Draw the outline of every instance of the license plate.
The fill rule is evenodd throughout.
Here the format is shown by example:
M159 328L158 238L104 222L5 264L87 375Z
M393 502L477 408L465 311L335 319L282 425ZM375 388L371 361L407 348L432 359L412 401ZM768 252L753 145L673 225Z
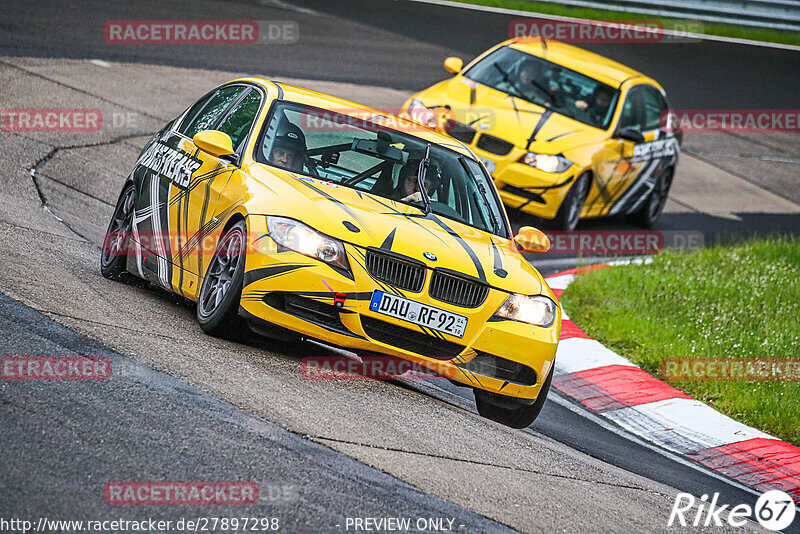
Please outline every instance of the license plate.
M369 306L370 310L386 315L397 318L460 338L462 338L468 321L466 317L447 311L379 290L375 290Z
M486 168L490 175L493 174L496 168L496 162L484 158L480 158L480 159Z

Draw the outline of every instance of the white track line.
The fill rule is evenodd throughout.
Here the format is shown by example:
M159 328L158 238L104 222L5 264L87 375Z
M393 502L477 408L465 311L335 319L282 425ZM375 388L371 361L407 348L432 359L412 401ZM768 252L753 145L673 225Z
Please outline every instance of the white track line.
M447 7L468 9L478 11L532 18L561 21L578 22L586 24L595 24L604 22L588 19L584 19L526 11L464 3L446 0L405 0L420 3ZM800 46L737 38L687 32L678 32L664 29L663 34L709 41L713 41L785 50L800 51Z

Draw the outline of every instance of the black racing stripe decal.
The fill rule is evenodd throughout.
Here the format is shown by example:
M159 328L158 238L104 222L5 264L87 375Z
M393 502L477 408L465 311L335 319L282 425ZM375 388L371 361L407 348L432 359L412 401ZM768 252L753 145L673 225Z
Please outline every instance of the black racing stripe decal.
M390 233L381 245L380 248L384 250L391 250L394 239L396 232L396 228L390 232Z
M622 150L618 158L614 163L608 177L604 177L599 174L595 175L595 182L597 186L598 192L591 202L591 207L597 204L601 204L605 205L611 202L612 197L608 189L610 184L614 177L614 171L621 161L625 160ZM610 204L607 208L610 209Z
M483 115L482 115L472 121L471 120L468 124L467 122L467 126L471 126L485 118L490 117L490 114L488 113Z
M653 173L660 162L656 159L647 161L642 165L638 174L632 181L628 187L609 208L607 213L611 214L619 209L625 208L630 202L630 198L642 188L650 179ZM636 201L639 202L645 197L640 193L641 198ZM614 197L620 189L614 190Z
M631 165L620 180L620 185L611 191L606 187L608 197L606 201L607 205L604 215L609 214L616 204L625 198L629 196L627 192L633 193L635 189L640 187L644 180L640 180L639 178L647 175L654 163L658 162L654 160L648 160L642 164L637 172ZM629 175L636 174L627 187L624 184L628 181ZM626 161L629 161L626 157Z
M462 367L459 367L463 373L469 377L471 377L470 380L477 383L482 389L486 389L481 382L477 375L473 372L469 370Z
M182 200L181 200L183 207L183 215L180 214L180 203L178 210L178 219L183 219L183 244L178 252L183 259L183 247L185 247L188 242L190 238L189 231L190 233L189 224L189 207L190 203L189 200L188 195L184 196L181 192Z
M205 194L203 200L203 204L199 220L202 226L206 226L206 220L210 197L212 191L211 187L217 175L216 175L205 182ZM199 273L205 273L202 263L203 263L203 255L198 255L198 269ZM222 165L218 165L218 169L222 167ZM211 220L213 221L213 216Z
M177 195L174 196L170 201L170 205L174 205L176 203L182 198L188 198L189 195L196 187L230 170L223 166L219 166L205 174L194 176L190 184Z
M469 381L471 383L475 383L467 373L467 371L459 367L459 368L462 372L465 379Z
M536 136L552 114L552 110L547 109L540 117L531 134L527 142L526 147L526 151L530 146L530 145L536 138Z
M546 140L547 142L551 142L555 140L566 136L577 132L577 130L571 130L573 131L568 131L554 136Z
M228 217L237 206L230 206L216 217L211 219L201 226L186 242L179 252L182 257L186 257L194 250L203 250L199 246L200 242L208 235L212 233L217 228L227 221ZM197 264L200 264L199 259Z
M311 264L283 264L278 265L254 269L244 273L244 287L248 286L248 285L260 280L277 276L291 272L301 268L311 266Z
M430 218L440 226L452 236L467 253L470 257L476 269L478 277L482 282L487 282L483 267L476 254L463 238L445 223L437 216L434 214L430 214Z
M176 235L177 240L176 244L178 248L178 254L177 254L179 270L179 277L177 289L179 294L186 296L182 288L184 279L184 265L183 267L184 260L182 252L183 248L182 243L183 236L182 235L181 225L182 220L181 213L182 201L179 201L176 210L176 220L177 224ZM183 203L188 206L188 201Z
M354 275L349 270L339 267L323 262L321 262L325 265L330 268L338 274L353 281L354 281Z
M351 217L362 225L368 234L372 235L367 224L361 219L357 213L338 199L326 192L304 180L298 180L297 182L311 189L323 197L332 202L336 205Z
M420 228L424 230L444 244L446 244L442 239L428 228L416 221L415 218L426 218L426 216L422 214L409 214L398 211L397 209L383 202L373 195L369 195L370 199L391 211L387 213L382 213L385 215L401 216L414 223Z
M324 291L299 291L297 292L292 292L298 295L311 298L329 298L333 299L334 297L333 293ZM367 301L371 300L373 293L371 292L353 292L349 293L345 293L345 300Z

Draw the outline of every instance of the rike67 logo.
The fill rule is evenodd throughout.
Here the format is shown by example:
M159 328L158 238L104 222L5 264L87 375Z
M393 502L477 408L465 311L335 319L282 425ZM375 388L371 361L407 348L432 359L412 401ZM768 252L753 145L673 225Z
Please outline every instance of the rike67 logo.
M779 490L771 490L762 494L756 502L754 508L746 504L740 504L728 509L729 505L718 506L719 493L714 493L713 497L710 502L706 493L699 499L688 493L678 493L668 521L667 526L679 525L683 527L722 527L726 523L733 527L741 527L747 524L748 520L756 519L763 528L773 531L778 531L786 528L793 523L796 513L796 509L792 497L788 494Z

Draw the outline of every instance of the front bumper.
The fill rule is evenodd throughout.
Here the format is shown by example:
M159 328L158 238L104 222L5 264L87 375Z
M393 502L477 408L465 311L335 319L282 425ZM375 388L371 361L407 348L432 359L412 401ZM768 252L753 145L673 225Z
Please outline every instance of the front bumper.
M503 156L499 156L473 146L469 147L481 158L493 162L496 166L491 175L502 201L508 206L542 218L549 219L555 218L562 203L577 175L578 171L574 165L561 173L548 173L518 162L525 152L515 146L509 154Z
M480 308L469 309L430 299L428 294L430 271L426 272L425 282L421 292L402 291L405 297L469 317L463 339L448 335L433 336L426 334L414 324L369 310L369 304L374 290L384 288L367 272L364 248L345 244L352 273L336 270L321 262L288 250L278 251L276 245L266 233L265 217L251 216L249 222L251 240L246 258L245 277L241 303L242 315L296 332L303 336L364 353L380 353L412 361L461 384L512 397L531 400L537 397L554 359L560 331L560 308L554 326L543 328L508 320L493 320L492 316L509 294L492 288Z

